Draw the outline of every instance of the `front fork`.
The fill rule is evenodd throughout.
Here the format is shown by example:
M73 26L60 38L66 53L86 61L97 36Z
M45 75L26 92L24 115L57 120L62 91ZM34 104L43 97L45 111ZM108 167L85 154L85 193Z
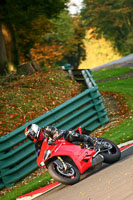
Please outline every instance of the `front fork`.
M59 168L63 169L63 167L66 171L67 169L67 165L66 164L60 156L57 156L58 159L55 160L55 162L58 166Z

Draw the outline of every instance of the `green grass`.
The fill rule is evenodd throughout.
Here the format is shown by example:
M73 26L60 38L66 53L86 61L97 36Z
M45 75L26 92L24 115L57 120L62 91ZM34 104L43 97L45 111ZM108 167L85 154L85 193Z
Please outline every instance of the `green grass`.
M30 192L45 186L46 185L47 185L51 178L48 172L46 172L46 173L40 176L33 179L29 182L26 184L21 185L21 186L14 189L10 192L9 192L5 195L1 197L0 196L0 200L16 200L16 198L24 194L26 194Z
M120 122L117 126L112 128L104 133L103 137L110 139L118 144L121 143L125 142L129 140L133 139L133 78L127 78L129 79L125 79L114 81L113 81L98 83L99 90L102 91L106 91L118 93L122 96L124 97L124 102L126 102L129 110L130 110L130 114L129 115L124 121ZM98 72L94 72L94 73L95 80L100 80L100 76L101 76L101 80L104 79L114 77L128 72L133 70L128 68L118 68L116 69L111 69L99 71L99 74Z
M99 71L93 72L93 76L94 80L102 80L110 78L112 78L122 75L132 72L133 72L133 69L126 67L121 67L119 68L105 69L103 69Z
M117 126L106 132L102 135L102 137L109 139L113 141L117 144L118 144L129 141L129 140L133 140L133 117L130 118L125 120Z

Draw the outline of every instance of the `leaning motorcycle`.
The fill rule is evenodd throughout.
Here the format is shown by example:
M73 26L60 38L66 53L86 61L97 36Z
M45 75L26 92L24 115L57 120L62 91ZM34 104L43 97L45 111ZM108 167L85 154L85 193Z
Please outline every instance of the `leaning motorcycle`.
M54 179L59 182L67 185L71 185L77 183L80 179L80 175L90 168L90 169L94 169L97 166L102 164L103 162L111 164L119 160L121 156L121 154L120 150L116 144L109 140L104 138L94 138L95 142L94 146L89 145L91 144L83 143L76 143L78 144L68 142L62 137L53 142L52 139L50 144L49 145L47 139L44 140L41 149L39 156L37 158L37 162L38 166L47 168L49 173L53 179ZM82 128L80 127L75 131L79 131L81 135L82 133Z

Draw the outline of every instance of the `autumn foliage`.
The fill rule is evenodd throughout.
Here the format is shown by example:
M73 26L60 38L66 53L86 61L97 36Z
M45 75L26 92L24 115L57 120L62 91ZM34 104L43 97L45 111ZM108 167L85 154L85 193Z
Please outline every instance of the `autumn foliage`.
M0 111L0 135L4 135L12 131L30 121L38 117L46 112L63 103L67 100L75 96L81 92L81 89L79 84L72 80L67 76L66 77L67 73L61 70L54 70L48 69L50 70L46 72L42 71L26 76L15 76L13 80L7 79L6 77L0 80L0 89L1 93L0 106L1 110Z
M85 34L85 30L82 23L78 17L72 18L67 12L63 12L57 17L59 18L54 18L50 20L47 19L41 16L36 20L35 20L27 34L27 28L24 32L24 30L17 31L19 32L19 36L24 37L24 40L17 41L20 42L20 47L21 47L19 52L20 58L20 63L23 64L29 61L33 60L35 61L42 66L53 66L58 63L64 63L59 65L62 65L68 63L72 66L77 68L82 60L85 58L85 52L83 40Z
M42 44L36 43L34 47L34 48L31 49L31 55L32 59L38 63L38 64L42 62L44 62L45 66L52 66L53 64L54 63L61 60L63 57L63 47L62 45L58 45L56 41L53 41L52 44L49 44L45 43L41 45Z

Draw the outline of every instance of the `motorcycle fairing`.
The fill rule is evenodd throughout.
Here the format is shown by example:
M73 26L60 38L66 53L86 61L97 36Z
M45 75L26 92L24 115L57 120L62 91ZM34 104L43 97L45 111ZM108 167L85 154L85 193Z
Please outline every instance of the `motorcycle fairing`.
M40 154L37 159L37 163L40 167L40 164L43 160L45 151L48 149L51 150L51 156L46 159L45 161L49 160L54 157L62 156L66 156L71 158L76 165L79 170L81 174L86 171L86 170L92 166L92 158L93 156L96 152L94 150L90 149L81 148L81 146L70 143L62 138L58 140L51 145L49 145L48 146L47 141L43 140L45 141L43 142Z

